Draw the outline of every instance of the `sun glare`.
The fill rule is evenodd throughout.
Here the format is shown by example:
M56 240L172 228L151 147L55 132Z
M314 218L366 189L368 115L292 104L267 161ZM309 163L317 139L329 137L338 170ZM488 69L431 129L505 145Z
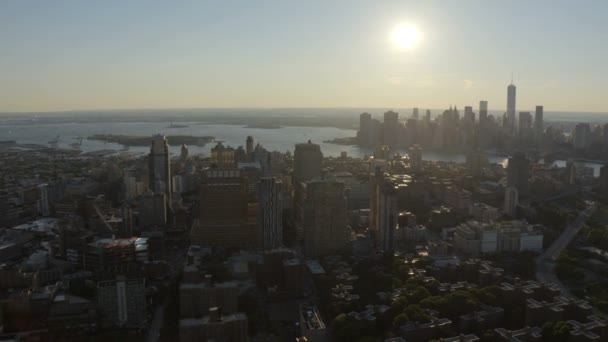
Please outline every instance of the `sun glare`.
M411 50L415 48L418 44L422 37L421 33L418 28L414 25L409 23L401 23L392 30L390 34L390 39L393 45L396 49L403 50Z

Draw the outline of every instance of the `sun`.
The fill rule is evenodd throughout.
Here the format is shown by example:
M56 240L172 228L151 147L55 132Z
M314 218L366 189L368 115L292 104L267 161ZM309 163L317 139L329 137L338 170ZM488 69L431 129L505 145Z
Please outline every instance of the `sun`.
M396 49L401 50L411 50L415 48L419 43L422 38L422 35L419 29L414 25L410 23L401 23L394 27L390 34L390 38L391 42Z

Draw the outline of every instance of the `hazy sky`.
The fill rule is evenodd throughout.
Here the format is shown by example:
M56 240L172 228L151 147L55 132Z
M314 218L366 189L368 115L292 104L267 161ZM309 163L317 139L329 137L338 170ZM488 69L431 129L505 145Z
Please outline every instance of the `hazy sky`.
M607 93L608 67L608 1L528 1L334 1L326 0L228 1L122 1L0 0L0 111L45 111L78 109L220 107L400 107L443 108L452 105L477 107L479 100L487 99L491 109L504 109L506 105L506 87L513 71L517 88L517 109L525 110L542 103L548 111L563 110L608 111ZM407 51L397 51L388 39L391 28L403 22L415 24L423 36L417 47Z

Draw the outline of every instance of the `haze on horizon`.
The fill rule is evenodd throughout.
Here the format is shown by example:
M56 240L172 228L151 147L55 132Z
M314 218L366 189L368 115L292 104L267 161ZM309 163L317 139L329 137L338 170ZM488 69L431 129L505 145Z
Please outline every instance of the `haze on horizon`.
M250 1L123 2L114 0L101 2L4 0L0 5L0 112L43 111L132 108L292 107L445 108L451 105L477 107L479 100L488 100L491 108L505 108L506 89L513 71L517 88L517 109L528 110L541 103L549 111L608 111L605 95L608 68L603 67L608 57L608 24L605 20L608 2L536 1L503 2L475 0L463 2L415 1Z

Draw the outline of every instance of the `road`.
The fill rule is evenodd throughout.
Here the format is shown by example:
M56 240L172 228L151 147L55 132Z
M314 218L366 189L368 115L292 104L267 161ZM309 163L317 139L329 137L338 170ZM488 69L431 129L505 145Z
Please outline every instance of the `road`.
M554 283L559 287L563 294L571 296L571 294L567 288L560 282L555 273L556 262L559 256L580 230L588 219L592 216L598 206L595 202L587 201L586 203L586 207L577 217L574 221L567 225L563 232L543 254L537 258L536 265L536 279L541 282Z
M146 342L158 342L160 339L160 332L164 322L164 317L165 309L169 301L169 295L168 295L159 306L155 309L152 320L147 330ZM179 251L169 252L166 258L171 268L169 279L164 281L163 286L170 287L172 283L176 281L176 279L184 265L186 256L185 254L185 250L177 250Z
M148 329L148 332L146 340L148 342L158 342L160 334L160 330L162 326L164 318L164 313L165 307L168 301L166 298L162 305L156 308L152 321Z

